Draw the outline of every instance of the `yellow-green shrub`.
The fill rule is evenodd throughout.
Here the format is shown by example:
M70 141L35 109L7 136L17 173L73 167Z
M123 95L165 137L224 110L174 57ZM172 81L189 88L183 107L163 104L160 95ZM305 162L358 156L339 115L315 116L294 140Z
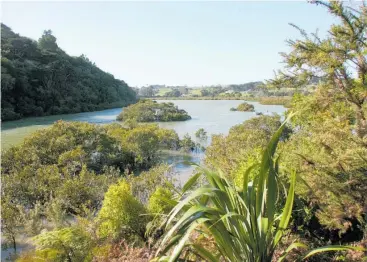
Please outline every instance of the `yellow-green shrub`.
M100 223L98 230L99 237L111 237L115 239L125 233L130 234L135 234L140 236L144 235L146 223L146 210L142 204L132 196L130 186L125 180L120 180L117 184L111 185L105 195L102 207L98 215L98 220Z
M166 214L170 212L175 205L174 201L173 203L172 201L173 195L171 191L165 188L161 187L160 187L156 189L156 190L151 196L149 200L148 206L148 210L153 214L162 214L160 213Z
M92 239L90 234L82 229L81 227L73 226L40 234L33 238L36 248L34 252L27 253L17 261L53 261L57 262L70 261L92 261L92 256L91 251L95 243Z

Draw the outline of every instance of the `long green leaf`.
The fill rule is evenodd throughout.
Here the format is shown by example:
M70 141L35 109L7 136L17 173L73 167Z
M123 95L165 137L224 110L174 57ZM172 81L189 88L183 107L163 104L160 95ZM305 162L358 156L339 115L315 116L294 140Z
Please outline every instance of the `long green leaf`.
M258 180L257 188L256 201L256 210L255 208L257 218L259 217L263 209L264 199L264 188L267 177L267 175L271 166L273 166L273 161L272 159L274 154L281 135L285 126L289 120L292 116L292 114L291 113L288 117L282 124L279 128L273 135L264 151L262 158Z
M296 243L293 243L286 249L278 260L278 262L280 262L284 260L291 250L292 250L296 248L307 248L307 245L306 245L302 243L294 242Z
M193 223L187 230L183 237L182 237L177 245L174 249L170 257L169 262L171 262L176 261L179 257L183 248L184 248L185 244L189 237L192 231L196 228L197 224L195 223Z
M326 246L318 248L315 249L309 252L303 259L303 260L312 256L316 254L324 252L337 251L355 250L356 251L367 251L367 249L365 249L361 247L357 247L341 245L332 245L330 246Z
M201 175L201 173L198 173L193 176L191 177L190 178L185 184L182 189L182 194L183 194L192 188L192 186L196 183L198 179Z
M215 257L211 252L201 246L197 244L192 244L191 246L193 247L199 256L207 261L214 262L218 262L220 261L219 258Z
M284 207L277 231L274 242L274 245L277 245L282 236L284 231L287 227L292 213L294 198L296 179L296 173L292 170L291 177L291 181L285 206Z

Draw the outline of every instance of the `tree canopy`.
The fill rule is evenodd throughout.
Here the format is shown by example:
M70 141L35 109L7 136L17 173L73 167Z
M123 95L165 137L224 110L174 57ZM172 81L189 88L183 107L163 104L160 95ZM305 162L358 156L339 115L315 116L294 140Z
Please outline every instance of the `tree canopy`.
M179 145L178 135L172 130L162 129L153 124L145 125L140 125L134 128L124 128L118 124L101 126L85 123L71 123L60 121L50 127L39 131L26 138L23 144L13 147L2 153L2 189L6 196L10 198L13 203L32 208L38 201L42 204L50 201L54 198L62 198L65 204L64 208L75 214L85 204L94 207L98 207L105 191L110 183L114 182L116 177L122 172L130 173L137 170L149 168L159 161L159 149L177 149Z
M185 110L179 108L172 103L160 103L148 99L144 99L135 104L129 106L123 109L117 119L122 121L133 120L139 122L151 122L160 121L164 122L171 121L183 121L191 119L191 118Z
M229 110L234 111L249 112L253 112L254 110L254 106L251 104L244 102L242 103L235 108L232 108Z
M18 119L25 117L72 113L100 110L110 108L125 106L136 101L136 93L122 80L115 79L112 75L101 70L84 55L73 57L66 54L57 44L56 39L51 30L45 30L42 36L37 42L31 39L18 35L5 25L1 23L1 91L2 95L1 102L1 117L2 121Z

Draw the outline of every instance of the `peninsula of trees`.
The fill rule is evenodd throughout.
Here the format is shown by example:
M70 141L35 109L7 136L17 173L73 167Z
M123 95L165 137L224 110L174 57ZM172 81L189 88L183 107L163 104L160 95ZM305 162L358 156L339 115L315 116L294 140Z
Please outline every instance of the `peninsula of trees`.
M57 44L56 38L50 30L45 31L38 41L23 37L13 32L8 26L1 24L1 89L2 93L1 106L1 121L13 120L25 117L73 113L92 111L124 106L136 102L136 94L124 81L116 79L112 75L101 70L84 55L77 57L68 56Z
M184 109L180 109L171 102L167 103L160 103L148 99L144 99L135 104L129 106L123 109L123 111L118 115L117 120L122 121L133 120L137 122L156 122L179 121L185 121L191 119L191 117Z

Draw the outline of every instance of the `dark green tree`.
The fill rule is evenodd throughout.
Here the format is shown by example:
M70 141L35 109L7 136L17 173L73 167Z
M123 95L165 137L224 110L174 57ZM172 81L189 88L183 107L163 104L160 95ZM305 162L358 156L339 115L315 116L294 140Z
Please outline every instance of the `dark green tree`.
M125 106L136 101L136 93L124 82L101 70L84 55L77 57L69 56L57 46L56 39L50 30L45 31L38 43L32 40L14 33L10 28L1 23L1 95L1 117L2 121L18 119L24 117L83 112Z
M38 45L39 43L40 48L54 52L58 50L58 46L56 42L57 38L53 35L51 30L45 30L43 33L42 37L38 40Z

